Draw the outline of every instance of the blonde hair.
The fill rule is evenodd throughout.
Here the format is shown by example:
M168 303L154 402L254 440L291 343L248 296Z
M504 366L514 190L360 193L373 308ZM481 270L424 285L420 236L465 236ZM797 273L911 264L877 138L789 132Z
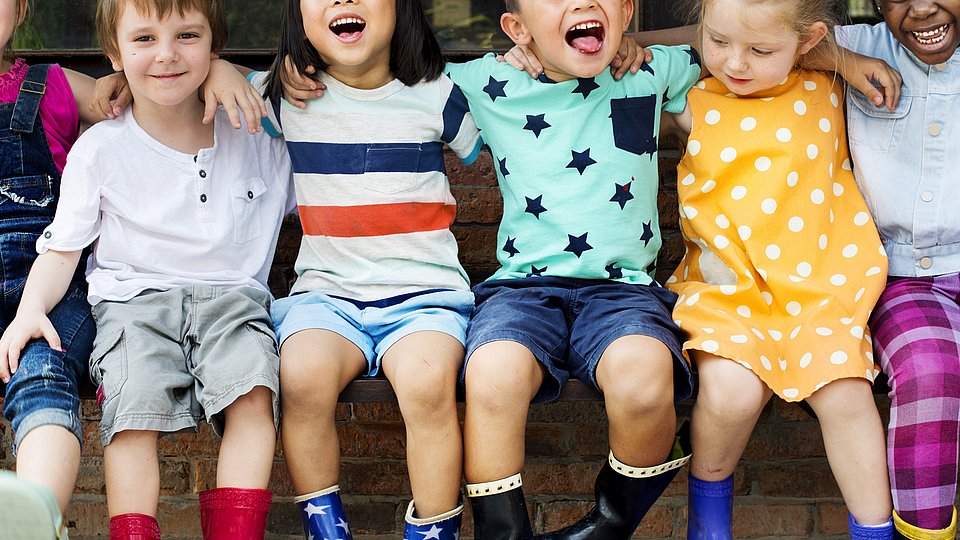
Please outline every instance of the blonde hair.
M99 0L96 17L96 28L99 41L104 52L111 56L119 56L117 26L124 9L130 7L137 9L140 14L156 14L161 20L169 16L175 9L181 17L185 12L194 10L199 12L206 17L210 25L212 33L212 52L219 52L226 46L228 34L225 12L222 0Z

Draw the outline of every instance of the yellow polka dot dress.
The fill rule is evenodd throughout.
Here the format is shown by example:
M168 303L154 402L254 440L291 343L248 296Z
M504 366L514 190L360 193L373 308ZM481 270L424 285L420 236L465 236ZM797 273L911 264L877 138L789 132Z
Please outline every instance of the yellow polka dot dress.
M818 72L795 71L779 86L748 98L736 98L717 79L706 79L688 93L693 128L678 170L681 223L687 253L667 285L680 295L673 316L689 337L683 351L700 350L736 361L752 371L778 395L788 401L801 401L829 382L850 376L874 380L875 370L867 319L885 283L887 262L876 228L851 172L842 109L841 82Z

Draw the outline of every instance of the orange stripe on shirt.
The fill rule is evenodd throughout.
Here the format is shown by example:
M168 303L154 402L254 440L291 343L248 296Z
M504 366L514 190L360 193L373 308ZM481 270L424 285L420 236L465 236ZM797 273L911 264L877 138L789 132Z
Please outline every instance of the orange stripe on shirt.
M405 203L354 206L299 206L299 213L304 234L310 236L323 236L344 238L382 236L442 230L450 227L454 221L456 212L456 204L411 202Z

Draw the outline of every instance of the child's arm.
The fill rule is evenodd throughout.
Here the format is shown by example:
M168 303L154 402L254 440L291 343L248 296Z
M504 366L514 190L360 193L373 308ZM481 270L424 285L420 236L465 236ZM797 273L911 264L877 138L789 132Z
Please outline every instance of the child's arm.
M81 123L92 124L108 118L114 118L120 115L132 100L132 95L122 74L113 74L95 80L87 75L68 69L63 70L76 102Z
M44 338L52 349L61 351L61 341L47 315L62 298L67 290L81 255L81 251L62 252L50 250L38 256L30 270L16 316L0 337L0 379L5 383L9 382L11 376L18 368L21 351L30 340Z
M852 86L861 92L878 107L885 105L890 111L895 109L899 99L902 81L901 75L884 61L859 54L837 45L823 42L801 58L801 66L807 69L836 72ZM880 85L882 91L875 86L874 81Z
M223 105L234 128L241 128L240 114L242 114L249 132L254 133L261 131L261 119L267 116L264 100L246 78L251 70L241 66L236 66L224 60L216 59L211 62L207 78L202 87L205 110L203 122L208 123L214 120L218 106Z
M629 71L634 74L638 72L644 63L652 60L651 52L639 46L636 41L625 35L621 43L616 55L611 63L612 76L618 81ZM533 78L537 78L543 71L543 67L536 55L525 45L516 45L502 56L498 56L496 60L506 62L521 71L525 71Z

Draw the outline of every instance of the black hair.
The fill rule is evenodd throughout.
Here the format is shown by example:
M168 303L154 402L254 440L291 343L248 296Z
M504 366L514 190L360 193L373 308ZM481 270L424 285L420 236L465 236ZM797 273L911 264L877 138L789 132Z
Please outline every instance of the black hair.
M442 74L444 66L443 53L423 10L421 0L396 0L396 23L390 46L390 70L396 78L406 85L411 86L421 82L434 80ZM285 58L289 56L295 69L303 74L308 66L313 66L318 70L326 69L327 65L321 58L319 53L306 37L299 0L287 0L282 17L280 41L276 57L270 69L264 96L274 100L281 99L283 94L281 74Z
M520 7L519 6L519 0L505 0L505 7L506 11L511 13L515 13L519 12Z

